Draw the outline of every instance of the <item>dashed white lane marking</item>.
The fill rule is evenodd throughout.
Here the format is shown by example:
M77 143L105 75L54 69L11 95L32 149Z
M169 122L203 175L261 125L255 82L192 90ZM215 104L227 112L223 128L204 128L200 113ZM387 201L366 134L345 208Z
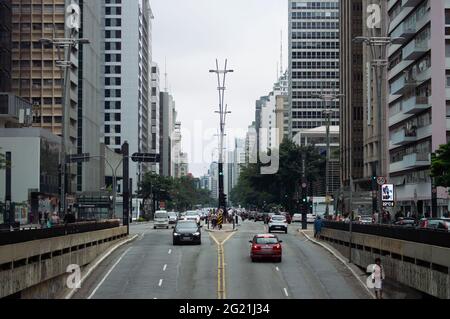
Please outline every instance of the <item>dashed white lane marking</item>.
M169 249L168 254L170 255L172 253L172 249Z
M166 271L167 267L167 264L165 264L163 268L163 271Z
M287 298L288 296L289 298L289 296L288 292L286 288L284 288L284 292Z
M163 282L163 279L160 279L158 286L161 287Z
M132 247L130 247L124 252L116 262L110 269L106 275L103 278L93 291L89 296L88 299L90 299L94 296L97 291L107 278L114 269L120 262L122 259Z

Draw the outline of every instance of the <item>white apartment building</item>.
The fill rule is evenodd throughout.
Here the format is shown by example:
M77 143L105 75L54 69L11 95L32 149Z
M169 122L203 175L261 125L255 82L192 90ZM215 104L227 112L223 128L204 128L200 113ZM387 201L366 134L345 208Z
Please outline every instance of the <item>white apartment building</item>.
M388 110L389 118L388 122L389 142L388 153L390 161L389 170L390 180L396 187L396 199L398 207L419 215L432 213L432 181L430 177L431 153L436 151L440 145L448 143L450 136L450 42L447 35L450 25L450 2L441 0L403 1L398 0L388 2L388 8L390 21L389 32L390 37L401 37L406 40L400 45L392 45L388 51L389 62L388 71L389 89ZM447 189L437 188L437 216L441 216L450 203Z
M105 131L105 145L119 152L123 143L127 141L130 147L130 154L137 152L149 153L151 146L150 141L151 131L151 70L152 66L151 45L151 26L153 15L150 6L149 0L135 1L105 0ZM137 189L137 184L140 178L140 170L137 163L130 162L130 176L133 180L133 189ZM142 165L142 174L146 170L146 166Z

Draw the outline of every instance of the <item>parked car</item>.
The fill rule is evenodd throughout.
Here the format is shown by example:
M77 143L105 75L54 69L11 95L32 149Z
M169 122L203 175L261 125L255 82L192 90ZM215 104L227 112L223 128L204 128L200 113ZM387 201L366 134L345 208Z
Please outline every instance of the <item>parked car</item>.
M434 230L447 231L447 233L450 229L450 219L448 218L430 218L426 219L422 219L419 223L419 227L423 229L429 229Z
M275 215L274 217L273 215L268 224L269 233L271 233L273 231L282 231L286 233L287 235L288 231L288 225L285 216L279 215Z
M181 220L183 221L178 221L174 229L173 234L173 245L177 245L183 243L194 243L200 245L201 243L201 227L195 221L189 220Z
M164 228L168 229L169 227L169 216L167 212L168 211L164 211L160 210L162 211L157 211L155 212L154 221L154 229L160 228Z
M411 218L402 218L392 224L396 226L398 226L411 228L415 228L417 226L416 221L415 219Z
M263 259L274 259L278 262L282 262L282 244L281 246L282 241L278 239L278 237L274 235L268 234L264 234L262 235L258 235L254 236L253 240L249 241L251 244L251 248L250 255L252 262Z

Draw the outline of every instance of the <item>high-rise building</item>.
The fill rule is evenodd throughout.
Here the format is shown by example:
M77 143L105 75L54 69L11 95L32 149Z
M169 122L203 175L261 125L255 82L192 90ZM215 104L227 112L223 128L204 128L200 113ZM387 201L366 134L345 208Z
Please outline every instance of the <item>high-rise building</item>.
M343 95L341 102L340 123L340 143L341 183L345 190L350 191L350 181L352 176L354 184L360 186L353 189L357 191L363 189L370 190L370 178L364 178L364 133L363 129L364 125L364 88L363 83L365 67L363 64L363 48L362 44L355 44L352 39L363 35L363 0L350 0L348 1L340 1L340 78L341 92Z
M212 198L217 199L219 199L218 179L219 177L218 164L217 162L213 162L210 166L210 168L208 172L209 178L209 189L211 193Z
M172 144L173 146L172 135L175 129L176 117L175 102L171 94L167 92L160 92L160 125L159 129L160 139L159 147L160 145L160 155L161 159L160 164L160 175L165 176L173 176L172 165Z
M388 69L389 92L388 99L388 125L389 138L388 145L390 182L396 186L396 199L398 207L419 215L432 213L432 182L430 176L431 153L450 140L450 92L448 88L450 84L450 43L446 36L450 25L450 5L447 1L424 0L420 1L390 1L388 5L390 22L388 34L392 37L402 37L406 40L400 45L392 45L388 51L389 64ZM445 189L439 188L437 193L438 201L437 215L441 216L445 208L448 208L449 196Z
M79 0L80 9L82 13L79 37L89 39L89 44L80 45L78 53L78 93L77 116L77 154L88 153L94 156L100 156L104 155L103 133L104 129L104 112L103 108L104 102L104 85L103 66L105 57L103 53L104 37L104 21L103 17L104 11L104 6L102 1ZM99 191L105 184L105 163L103 158L97 158L88 162L76 164L76 183L78 192L92 192Z
M339 101L333 101L325 107L324 103L320 98L313 96L318 93L339 93L339 0L289 0L289 64L290 68L289 95L291 119L290 128L291 139L300 131L326 125L326 116L323 112L325 108L333 110L331 125L335 126L339 125Z
M160 150L160 73L158 64L152 62L151 85L151 138L150 153L159 154ZM151 171L159 174L160 163L155 163L151 165Z
M32 103L35 109L34 126L48 129L60 136L62 132L62 98L64 79L64 73L57 65L57 61L64 61L64 52L50 43L43 44L39 39L67 38L69 32L65 25L65 9L69 1L63 0L51 0L34 4L29 1L12 0L12 81L12 89L13 93ZM69 82L66 103L68 108L66 121L67 153L76 153L77 147L78 129L77 131L78 81L79 64L78 55L78 50L74 48L69 55L69 59L72 63L72 67L68 68L68 77Z
M241 174L242 166L246 164L246 159L245 140L243 139L236 139L235 142L233 154L233 167L232 188L236 186L239 180L240 174Z
M258 138L259 142L259 149L265 152L269 149L279 148L284 134L284 105L288 95L288 73L283 74L274 85L273 91L256 102L257 108L257 113L260 117L258 122L259 126Z
M11 57L12 43L12 15L11 0L0 1L0 92L5 93L11 92L12 81L11 76L11 67L12 61Z
M258 133L257 135L256 125L254 121L249 127L246 135L245 144L245 162L246 164L250 164L257 163L258 158L257 147L258 142L257 137Z
M130 147L130 155L136 152L147 153L151 150L151 72L152 67L151 34L151 25L153 16L149 0L135 1L105 1L105 103L105 144L119 153L122 145L126 140ZM141 175L147 170L147 165L130 163L130 176L133 180L133 189L136 189Z

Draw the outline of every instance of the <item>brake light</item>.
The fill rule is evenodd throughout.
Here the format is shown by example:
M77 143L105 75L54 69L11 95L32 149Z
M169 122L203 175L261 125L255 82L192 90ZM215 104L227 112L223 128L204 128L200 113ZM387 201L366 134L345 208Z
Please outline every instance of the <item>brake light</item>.
M253 245L252 249L253 247L253 250L261 250L261 246L259 245Z
M273 250L280 250L281 249L281 245L279 244L273 246Z

